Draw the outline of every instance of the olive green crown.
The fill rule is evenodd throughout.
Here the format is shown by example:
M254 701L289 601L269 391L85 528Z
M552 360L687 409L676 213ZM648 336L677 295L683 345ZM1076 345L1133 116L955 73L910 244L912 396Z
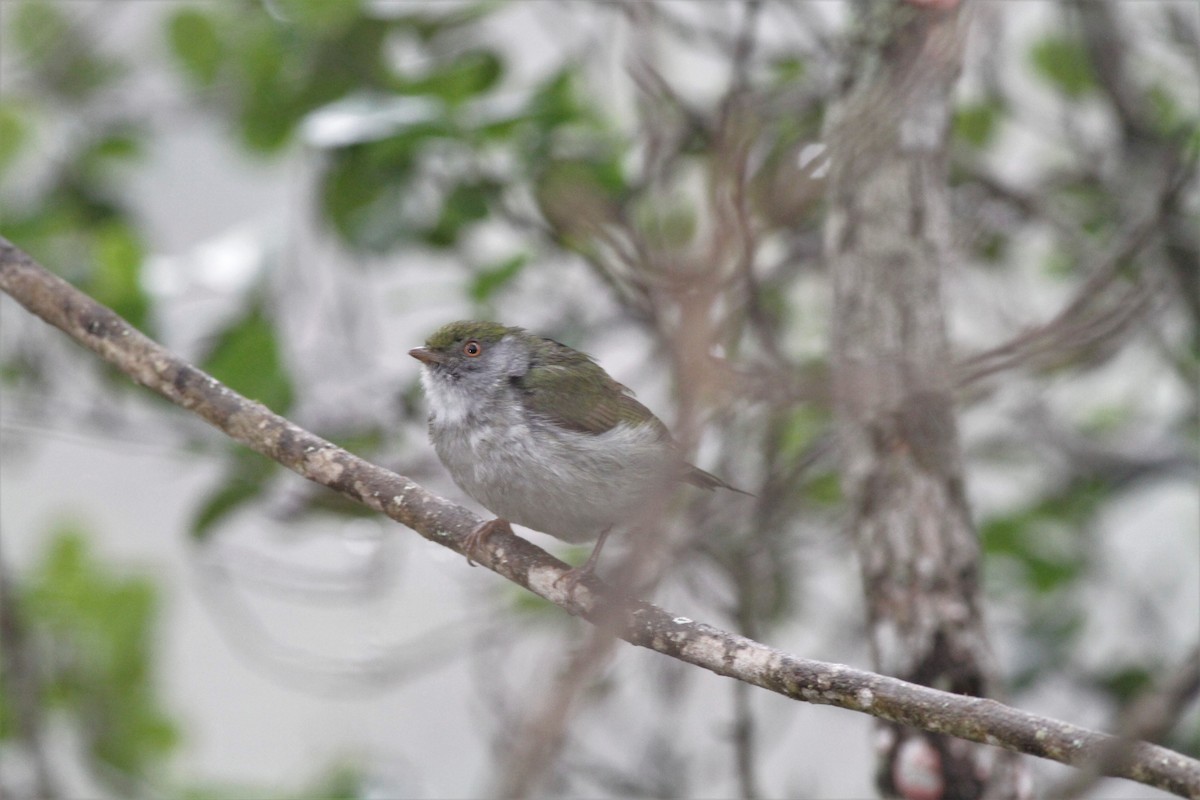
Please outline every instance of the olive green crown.
M499 341L506 335L524 333L523 329L516 327L509 327L493 322L469 321L456 321L445 325L433 333L426 341L426 346L432 350L442 350L453 346L458 342L468 339L474 339L486 344L492 344Z

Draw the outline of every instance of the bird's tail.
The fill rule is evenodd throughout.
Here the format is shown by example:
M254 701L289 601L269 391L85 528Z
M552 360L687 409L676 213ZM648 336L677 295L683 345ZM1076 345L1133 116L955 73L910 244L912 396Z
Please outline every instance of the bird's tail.
M693 485L709 490L721 488L752 497L756 496L751 493L734 487L718 477L693 465L687 464L684 468L683 480Z

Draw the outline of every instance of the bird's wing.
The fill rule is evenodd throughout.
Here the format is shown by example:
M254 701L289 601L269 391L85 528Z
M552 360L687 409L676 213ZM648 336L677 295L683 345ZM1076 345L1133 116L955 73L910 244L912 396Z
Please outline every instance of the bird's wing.
M600 435L623 423L634 425L650 424L665 438L670 438L666 428L651 411L635 399L629 389L613 379L588 356L553 341L536 358L532 368L517 381L525 396L526 406L532 413L570 430Z

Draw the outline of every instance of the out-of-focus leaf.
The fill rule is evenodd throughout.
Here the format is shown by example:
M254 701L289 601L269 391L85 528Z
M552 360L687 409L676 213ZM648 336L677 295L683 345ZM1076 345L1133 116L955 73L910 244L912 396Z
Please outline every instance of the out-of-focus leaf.
M77 163L77 168L83 179L93 186L103 186L109 177L107 172L121 162L133 160L142 153L142 138L137 131L126 129L112 131L101 135L80 152Z
M10 21L12 39L23 57L35 65L40 65L53 57L58 44L66 38L69 30L69 23L59 7L44 0L25 0L16 8Z
M807 63L805 59L799 56L789 55L771 60L770 66L773 82L778 86L785 86L799 82L805 76L807 69Z
M333 37L354 23L362 11L360 0L285 0L272 0L275 10L285 23L297 26L307 33L325 37Z
M436 247L449 247L456 244L464 227L487 217L490 202L499 189L495 183L474 181L458 184L444 199L440 215L434 226L425 232L424 237L426 242Z
M1165 137L1177 137L1183 141L1186 149L1189 138L1193 144L1200 142L1200 118L1183 107L1174 93L1164 85L1157 83L1148 88L1146 96L1153 113L1153 125L1158 134ZM1195 159L1200 153L1200 148L1184 157Z
M1070 653L1075 646L1082 631L1086 617L1076 608L1053 597L1042 597L1032 605L1024 632L1029 641L1021 650L1023 658L1028 661L1019 668L1010 682L1015 691L1026 689L1036 684L1040 677L1049 673L1061 672L1063 665L1069 661Z
M1121 705L1128 703L1153 686L1154 682L1153 674L1144 665L1128 664L1120 666L1114 666L1097 677L1100 686L1106 691Z
M1057 36L1049 36L1035 43L1030 52L1031 61L1035 71L1070 98L1079 99L1095 87L1096 79L1087 54L1082 44L1078 40Z
M992 231L981 236L975 248L976 254L984 261L990 264L999 264L1003 262L1009 250L1009 237L998 231Z
M231 466L222 477L219 484L201 503L193 517L189 531L193 538L202 541L206 539L214 532L216 525L239 508L260 497L266 488L268 480L276 470L276 463L237 444L232 450Z
M522 617L524 621L538 620L551 624L561 621L562 614L557 612L557 607L549 601L528 591L514 591L509 593L510 605L513 611Z
M1083 481L1070 486L1059 494L1040 500L1028 508L1009 514L992 517L981 524L980 533L985 553L990 557L1001 555L1009 557L1022 565L1029 587L1039 593L1048 593L1071 583L1083 573L1087 557L1086 543L1079 539L1080 532L1110 494L1103 483Z
M283 363L275 328L260 303L254 302L246 315L236 320L221 333L211 351L202 363L203 369L236 391L267 406L277 413L286 414L292 403L293 395L291 380Z
M396 26L412 32L425 44L444 34L453 34L463 28L478 22L495 8L495 3L475 3L470 5L450 4L442 4L434 7L438 9L437 13L420 12L396 15L390 19Z
M1068 252L1060 248L1054 248L1046 255L1043 265L1044 272L1048 275L1059 278L1063 278L1071 276L1078 270L1079 264Z
M475 303L484 303L490 300L502 289L513 281L522 271L529 262L529 255L525 253L520 253L493 265L477 270L468 288L468 294Z
M780 459L786 462L792 462L801 457L816 438L827 429L829 422L829 415L812 407L801 405L795 405L781 413L769 434L777 449Z
M122 223L112 222L96 230L93 268L87 288L95 299L111 308L139 329L146 330L148 319L149 301L141 286L140 275L144 257L144 250L139 238L132 228Z
M357 800L371 795L366 790L366 784L362 770L354 765L344 764L335 767L316 781L314 787L304 793L304 797L313 800Z
M123 66L113 59L99 55L92 41L61 11L62 5L44 0L25 0L17 8L11 24L13 39L25 62L41 85L52 95L59 95L58 99L74 102L85 98L124 72Z
M297 95L297 104L305 114L320 107L342 99L349 95L366 91L404 91L404 82L394 77L387 53L389 26L378 20L366 17L357 17L349 27L335 38L321 38L311 44L312 53L302 59L305 78Z
M183 8L174 13L168 23L168 37L172 50L186 72L202 87L212 86L219 74L224 53L223 45L216 25L210 15L196 8Z
M43 677L47 701L75 716L94 757L131 778L142 776L173 749L179 740L176 726L158 705L154 695L151 636L158 603L154 585L146 578L117 576L95 560L88 550L86 535L75 525L63 525L53 533L49 550L21 593L26 626L52 642L52 651L60 655Z
M840 507L844 499L841 488L840 475L835 471L826 471L815 476L805 484L805 497L815 505L832 508Z
M991 144L994 139L1002 110L999 104L994 102L982 102L962 106L956 110L953 122L953 131L955 135L976 149L982 149Z
M0 175L14 161L26 140L29 126L26 115L22 114L11 104L3 103L0 107Z
M436 95L451 105L458 104L490 89L498 82L503 73L503 62L495 52L484 50L474 50L461 54L448 65L435 71L411 86L411 91Z
M243 140L249 149L267 153L279 150L289 141L299 117L289 95L282 87L264 83L256 86L244 99L240 121Z
M400 135L376 142L357 144L336 151L324 176L321 189L322 206L338 234L352 247L368 251L382 252L396 245L409 233L401 214L402 203L412 177L417 149L424 134L418 131L407 131Z
M270 153L285 145L299 117L295 108L294 97L297 90L297 76L285 72L284 68L289 63L287 48L277 30L269 25L246 25L240 33L233 49L241 88L239 122L243 141L249 149Z
M544 127L555 127L578 119L582 112L581 106L577 98L577 83L578 77L576 68L568 67L558 72L545 82L535 93L530 103L529 115Z

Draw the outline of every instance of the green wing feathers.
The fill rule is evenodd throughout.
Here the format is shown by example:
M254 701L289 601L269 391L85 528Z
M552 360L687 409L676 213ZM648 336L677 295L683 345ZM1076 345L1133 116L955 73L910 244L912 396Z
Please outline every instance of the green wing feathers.
M629 389L612 378L588 356L551 340L543 340L536 352L532 367L520 380L520 385L525 394L526 404L531 411L567 429L601 435L622 423L633 425L652 425L664 441L672 441L669 431L651 411L635 399ZM695 466L683 463L679 479L705 489L722 488L746 495L752 495Z
M631 425L652 424L665 437L669 436L665 428L652 412L634 398L629 389L613 379L589 357L551 340L544 340L529 371L521 380L528 409L568 429L595 434L605 433L623 422Z

